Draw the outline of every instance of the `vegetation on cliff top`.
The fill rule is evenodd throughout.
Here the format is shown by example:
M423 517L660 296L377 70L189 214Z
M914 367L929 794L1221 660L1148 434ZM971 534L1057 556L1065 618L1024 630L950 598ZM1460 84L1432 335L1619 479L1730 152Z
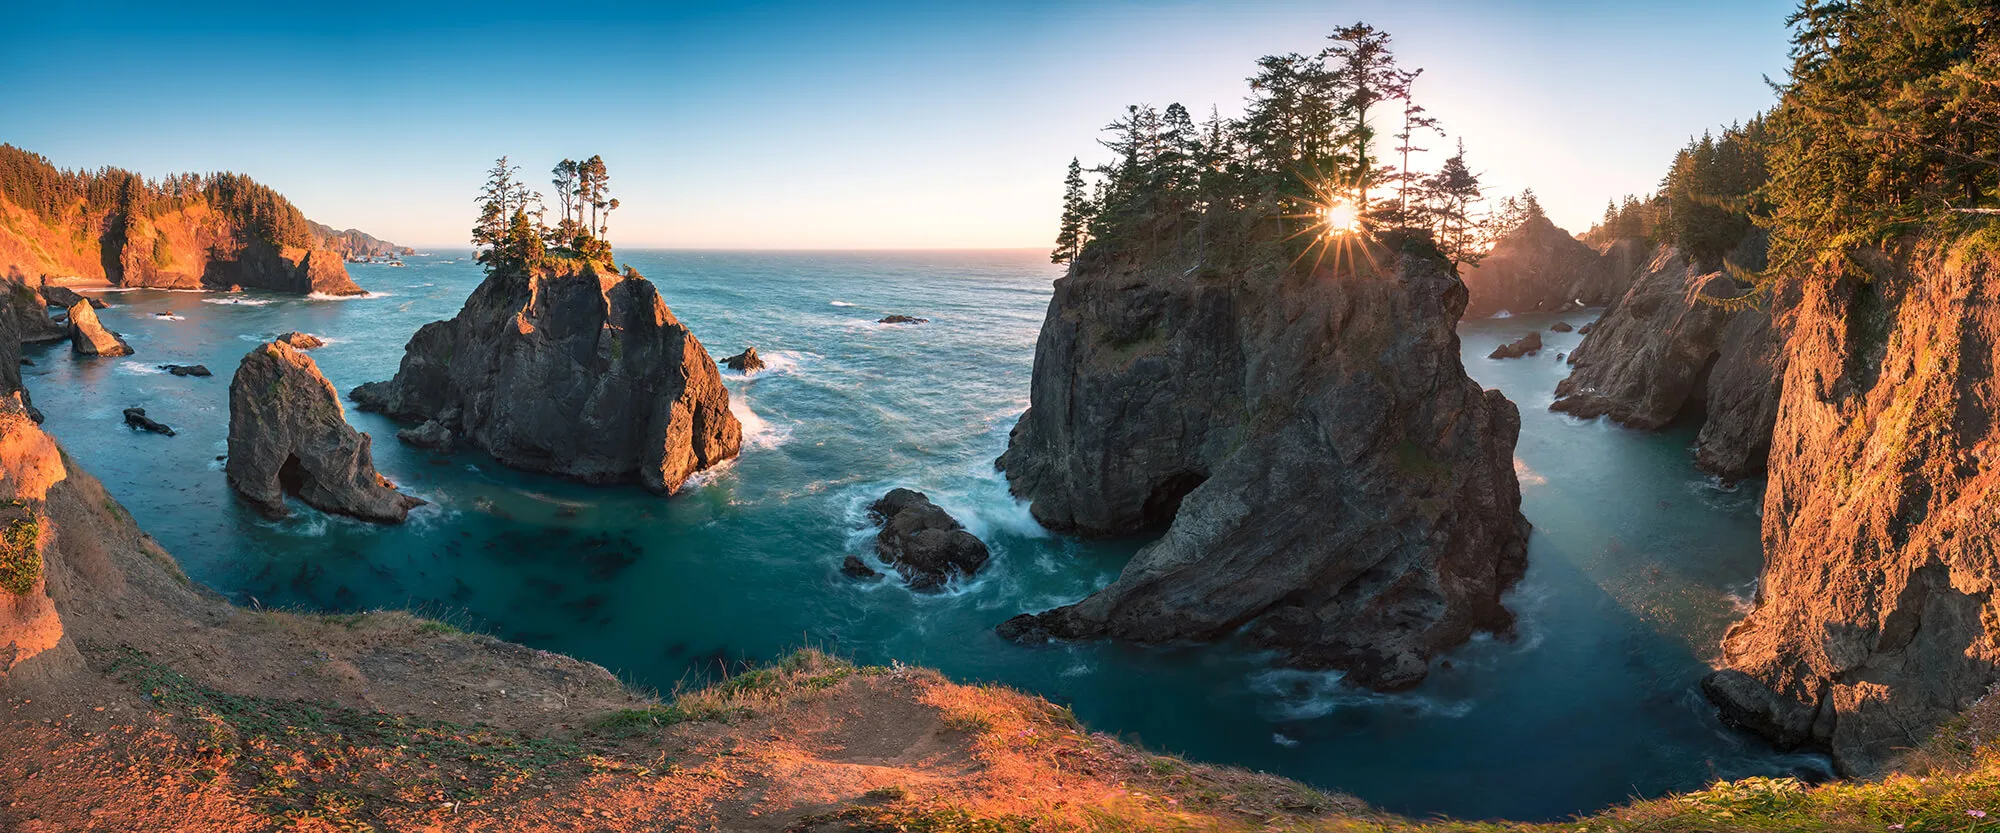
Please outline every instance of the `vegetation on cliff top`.
M614 254L606 238L610 214L619 207L619 200L611 197L608 170L600 155L581 162L565 159L552 168L552 181L562 216L555 226L545 223L546 209L539 194L518 177L520 168L504 156L495 161L479 197L480 214L472 233L477 259L491 270L502 266L531 267L556 259L611 263Z
M235 173L177 174L154 180L119 168L105 167L90 171L59 169L43 156L0 143L0 195L49 223L75 224L91 235L116 230L134 218L152 218L197 205L207 205L229 220L240 230L273 245L313 248L320 239L313 226L288 199L247 176Z

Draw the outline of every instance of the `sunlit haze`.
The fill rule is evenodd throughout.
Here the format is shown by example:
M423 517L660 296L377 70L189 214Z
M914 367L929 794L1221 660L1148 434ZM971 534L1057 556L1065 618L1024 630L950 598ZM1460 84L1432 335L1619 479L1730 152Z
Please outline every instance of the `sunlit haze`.
M1238 112L1257 56L1318 50L1333 27L1363 19L1393 34L1400 62L1425 69L1415 95L1465 147L1493 197L1532 186L1557 224L1579 232L1601 214L1607 197L1652 190L1674 151L1691 135L1753 115L1774 100L1764 78L1783 76L1788 0L1689 3L1479 2L1168 2L616 4L470 5L428 10L401 4L345 3L336 10L279 4L188 11L173 5L23 4L0 33L0 140L44 154L63 167L114 165L150 174L235 169L274 186L316 220L423 247L464 246L480 175L495 156L510 154L545 192L546 170L561 158L602 154L622 203L609 235L620 246L712 248L1046 248L1057 226L1063 168L1072 156L1102 162L1097 130L1129 104L1181 102L1198 115Z

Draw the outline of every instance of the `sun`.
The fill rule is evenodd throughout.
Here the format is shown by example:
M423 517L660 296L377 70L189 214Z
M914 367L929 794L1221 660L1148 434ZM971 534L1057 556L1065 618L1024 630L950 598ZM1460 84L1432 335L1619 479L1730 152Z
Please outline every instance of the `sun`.
M1353 203L1346 200L1336 199L1320 207L1318 214L1326 234L1330 236L1355 232L1359 227L1359 214Z

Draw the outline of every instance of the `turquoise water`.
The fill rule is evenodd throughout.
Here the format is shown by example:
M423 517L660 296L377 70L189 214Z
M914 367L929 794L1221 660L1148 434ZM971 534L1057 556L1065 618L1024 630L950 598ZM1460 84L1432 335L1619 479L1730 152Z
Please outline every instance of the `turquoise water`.
M1071 705L1086 723L1161 750L1285 774L1407 813L1550 819L1725 776L1785 773L1818 762L1779 755L1720 726L1694 687L1724 627L1738 615L1758 570L1758 483L1727 491L1690 468L1687 430L1645 435L1545 411L1577 335L1544 333L1550 347L1537 357L1497 363L1484 354L1554 317L1472 322L1463 328L1467 369L1523 407L1518 461L1532 537L1530 573L1510 599L1523 621L1518 639L1479 641L1454 654L1414 693L1387 697L1343 688L1335 674L1283 671L1231 646L1159 650L1100 645L1028 648L1002 642L990 628L1011 615L1071 601L1108 582L1141 542L1077 542L1040 531L990 467L1026 400L1034 343L1056 272L1038 252L782 253L625 252L718 358L754 344L773 366L761 375L728 378L748 439L741 459L670 500L632 488L592 488L510 471L473 452L442 456L400 446L387 419L350 411L350 421L375 437L378 467L430 503L399 528L325 517L300 505L290 520L268 523L231 497L216 458L226 450L228 378L243 354L273 335L297 328L331 340L312 354L339 390L392 375L407 339L422 323L451 316L481 275L462 253L408 258L409 267L352 266L355 280L376 294L349 301L146 291L116 292L100 317L138 349L132 358L81 360L60 347L30 349L26 380L52 431L199 580L241 603L332 610L409 606L536 647L596 660L629 680L667 690L810 643L874 664L895 660L938 667L957 679L1007 682ZM837 572L843 555L868 551L862 507L895 485L924 489L989 543L996 555L979 578L945 595L917 596L892 583L854 583ZM119 412L136 405L182 432L171 438L127 430ZM160 363L207 363L216 379L176 378L153 369ZM932 319L915 328L872 324L893 311Z

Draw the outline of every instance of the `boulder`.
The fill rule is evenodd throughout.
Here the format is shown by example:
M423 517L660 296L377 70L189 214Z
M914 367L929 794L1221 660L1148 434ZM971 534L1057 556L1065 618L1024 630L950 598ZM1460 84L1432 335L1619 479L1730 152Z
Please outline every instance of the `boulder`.
M1465 375L1456 330L1467 292L1447 263L1376 246L1335 268L1293 269L1288 258L1217 262L1092 258L1058 279L1036 350L1030 405L997 463L1039 523L1060 532L1099 536L1164 535L1141 549L1112 584L1078 602L1005 622L999 632L1014 639L1112 639L1155 644L1240 638L1296 667L1345 669L1349 682L1378 689L1407 689L1426 677L1429 659L1483 631L1509 633L1514 619L1500 599L1525 571L1528 531L1512 459L1520 418L1512 402Z
M598 265L565 260L529 269L510 267L492 270L453 319L427 324L412 337L395 378L358 387L350 395L361 407L415 424L435 420L465 443L509 466L597 483L638 482L654 492L672 494L692 475L738 455L742 428L732 412L718 366L686 326L673 316L650 281L630 270L621 276Z
M953 576L972 576L989 558L989 549L945 510L931 502L923 493L897 487L869 507L870 517L883 525L876 541L876 553L883 562L893 566L912 590L939 591Z
M1565 333L1572 332L1575 327L1564 321L1556 321L1550 328L1551 331Z
M761 360L754 347L747 347L745 351L725 359L724 363L729 369L749 374L766 368L766 364Z
M89 356L119 356L130 355L134 352L122 338L101 326L91 305L86 302L80 301L68 308L70 337L73 349L77 354Z
M877 578L881 575L878 571L868 566L857 556L849 554L844 558L840 571L845 575L856 580Z
M325 346L325 341L314 335L296 331L291 331L278 336L276 340L300 350L311 350Z
M919 324L928 323L930 319L898 314L893 314L879 319L877 323L888 324Z
M399 430L397 435L399 440L412 446L440 451L449 451L456 447L456 437L452 430L439 420L429 420L416 427Z
M317 509L383 523L399 523L406 519L410 509L424 502L401 493L373 467L370 438L348 426L337 394L310 357L288 345L274 342L258 347L245 356L230 385L230 416L226 473L230 486L268 518L286 517L285 495L295 495Z
M1511 343L1501 345L1489 354L1488 358L1495 359L1506 359L1517 358L1527 355L1538 353L1543 345L1539 332L1532 332Z
M177 377L212 377L212 372L203 365L188 365L166 364L157 367Z
M175 431L170 427L148 417L144 408L126 408L123 412L123 418L127 425L135 429L160 434L171 437L176 435Z

